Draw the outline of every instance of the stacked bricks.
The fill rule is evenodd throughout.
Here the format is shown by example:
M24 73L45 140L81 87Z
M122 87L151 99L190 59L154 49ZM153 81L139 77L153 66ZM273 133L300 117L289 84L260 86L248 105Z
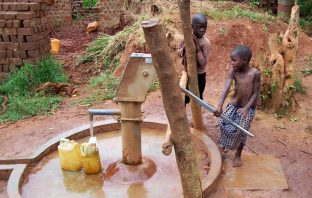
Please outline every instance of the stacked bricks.
M114 28L118 27L120 24L120 18L121 18L124 1L122 0L98 0L100 1L99 10L99 18L101 19L100 23L100 27L101 29Z
M0 72L5 73L10 72L15 66L20 65L24 62L30 62L38 60L40 56L50 51L50 40L49 35L50 29L47 18L47 7L44 0L0 0Z
M49 22L54 26L52 27L60 27L70 25L72 22L72 9L71 4L72 6L72 0L59 0L57 1L53 1L55 2L50 5L47 5L48 18Z

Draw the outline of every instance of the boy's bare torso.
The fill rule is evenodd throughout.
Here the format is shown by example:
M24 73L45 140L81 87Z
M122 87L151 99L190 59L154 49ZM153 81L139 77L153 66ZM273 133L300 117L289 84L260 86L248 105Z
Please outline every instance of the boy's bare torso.
M250 99L253 93L254 89L254 80L257 69L253 68L250 68L250 70L246 72L238 72L231 71L235 83L234 94L232 97L231 102L234 106L242 107L246 106ZM259 101L260 100L256 100L252 107L256 107L258 105Z
M201 54L197 54L196 59L197 57L197 70L198 74L202 74L205 73L206 69L206 66L208 62L208 58L210 51L210 41L204 36L200 38L198 38L198 42L202 52ZM187 66L185 52L184 45L184 41L180 41L182 42L179 45L179 51L183 52L178 54L180 55L178 56L182 57L182 63L185 67L186 68Z

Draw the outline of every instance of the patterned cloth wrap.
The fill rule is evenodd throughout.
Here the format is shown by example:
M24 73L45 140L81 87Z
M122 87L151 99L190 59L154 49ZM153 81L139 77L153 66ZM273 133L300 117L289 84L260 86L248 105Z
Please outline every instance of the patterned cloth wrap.
M245 144L246 143L247 135L232 125L228 123L222 119L220 119L221 136L220 137L219 144L225 149L229 149L233 150L238 148L239 144L241 143ZM242 127L247 130L249 130L252 121L255 115L256 109L257 108L253 107L248 110L248 114L246 118L244 119L240 113L236 111L240 108L229 103L226 108L226 111L222 113L222 114L230 119L234 122Z

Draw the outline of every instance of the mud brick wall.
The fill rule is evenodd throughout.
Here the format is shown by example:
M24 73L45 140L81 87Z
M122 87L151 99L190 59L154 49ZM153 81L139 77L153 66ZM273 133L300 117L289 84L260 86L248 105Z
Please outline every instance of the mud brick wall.
M54 27L59 27L69 25L72 23L72 0L59 0L50 5L47 5L48 19Z
M0 78L3 77L3 73L9 73L15 66L19 65L23 62L31 62L39 59L40 56L50 51L50 40L49 35L50 27L47 20L46 3L42 0L0 0L0 74Z
M83 5L83 0L71 0L72 14L73 18L84 17L88 17L98 21L99 19L98 12L99 14L99 8L97 6L88 8L84 8Z
M99 9L100 27L101 29L110 28L115 28L119 26L124 1L122 0L100 0Z

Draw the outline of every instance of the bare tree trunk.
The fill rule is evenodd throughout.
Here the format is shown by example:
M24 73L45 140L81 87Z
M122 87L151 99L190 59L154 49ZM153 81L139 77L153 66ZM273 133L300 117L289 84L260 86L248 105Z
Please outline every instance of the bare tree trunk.
M275 33L270 35L269 40L269 47L271 54L270 58L270 62L272 69L272 75L270 80L270 84L273 108L277 110L279 108L283 106L284 100L283 91L285 78L284 74L285 74L284 62L283 57L280 53L281 49L281 36L280 36Z
M190 0L178 0L178 3L179 7L183 33L186 52L186 53L188 76L189 79L188 84L190 91L194 93L197 96L199 96L198 80L197 71L196 50L192 34L191 18L190 11ZM190 101L191 107L193 124L195 129L201 130L204 128L203 124L203 120L201 111L201 107L195 102L192 100Z
M282 41L282 49L285 67L285 83L284 88L289 85L293 83L294 70L297 52L298 52L298 46L299 26L299 6L295 4L292 9L290 22L287 30L286 31Z
M285 107L285 104L291 104L291 110L294 111L295 107L294 92L288 88L294 83L294 79L295 71L294 69L296 61L296 57L298 50L299 21L299 6L295 5L292 9L290 22L287 30L284 35L271 34L269 40L269 47L271 55L270 58L270 65L272 70L272 74L269 83L271 92L273 108L277 110L282 107Z
M184 105L178 83L178 79L176 71L175 71L173 62L169 54L169 48L166 40L164 28L159 23L157 19L144 22L142 24L146 41L152 54L153 62L160 84L162 98L172 134L172 140L174 145L177 163L180 174L184 195L184 197L191 198L201 198L202 194L200 177L195 155L193 149L190 130Z

